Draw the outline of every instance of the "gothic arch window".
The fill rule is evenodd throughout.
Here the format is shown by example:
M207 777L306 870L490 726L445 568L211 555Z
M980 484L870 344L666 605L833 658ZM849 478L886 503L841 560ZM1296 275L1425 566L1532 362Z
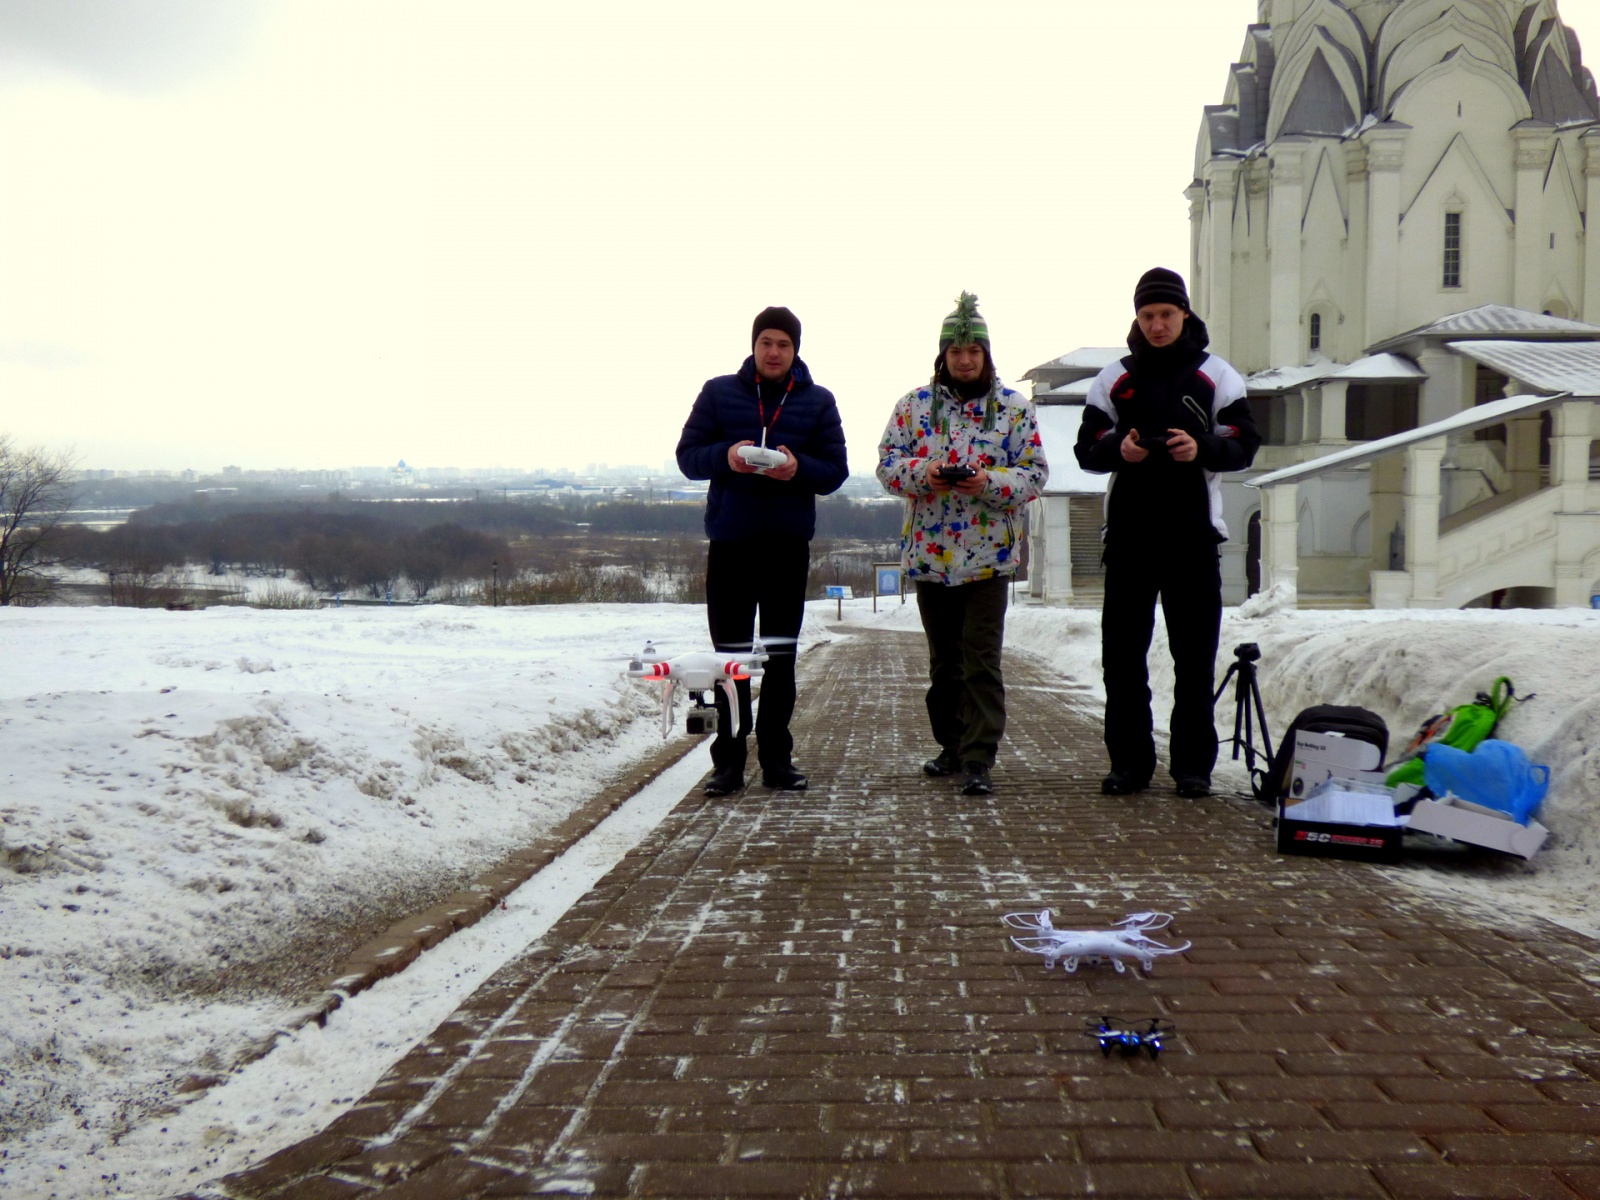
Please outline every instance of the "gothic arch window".
M1463 230L1462 213L1458 211L1448 211L1443 214L1442 276L1441 287L1449 289L1462 288L1463 247Z
M1323 322L1322 313L1313 311L1308 318L1308 349L1311 354L1318 354L1322 351Z

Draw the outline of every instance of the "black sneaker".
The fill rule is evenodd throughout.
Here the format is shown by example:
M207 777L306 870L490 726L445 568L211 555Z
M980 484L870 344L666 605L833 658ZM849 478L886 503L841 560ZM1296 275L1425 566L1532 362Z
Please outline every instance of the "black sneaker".
M1128 772L1113 771L1101 781L1101 794L1114 796L1135 794L1145 790L1150 781L1148 775L1141 776Z
M971 796L992 794L994 790L989 769L985 764L973 762L965 765L965 776L962 788L962 794Z
M945 750L936 757L925 761L922 768L924 774L931 777L946 777L957 773L962 768L958 759L952 752Z
M744 786L743 769L730 766L725 766L715 770L703 790L705 796L712 797L725 796L741 790Z
M1175 789L1179 797L1188 798L1200 798L1212 795L1209 779L1203 776L1187 775L1175 777Z
M809 779L791 764L777 769L763 772L762 782L765 787L772 789L798 791L807 789Z

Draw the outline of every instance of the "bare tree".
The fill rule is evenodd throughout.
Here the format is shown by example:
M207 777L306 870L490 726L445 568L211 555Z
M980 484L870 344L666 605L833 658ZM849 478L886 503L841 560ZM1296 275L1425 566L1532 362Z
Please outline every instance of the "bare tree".
M40 568L47 564L48 542L72 498L71 458L67 455L50 453L41 448L21 449L8 436L0 433L0 606L22 603L46 590Z

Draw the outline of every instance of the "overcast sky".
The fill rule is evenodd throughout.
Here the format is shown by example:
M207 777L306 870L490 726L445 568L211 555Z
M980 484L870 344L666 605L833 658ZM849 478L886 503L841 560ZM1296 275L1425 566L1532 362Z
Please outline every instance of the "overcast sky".
M979 295L1004 379L1079 345L1118 345L1128 329L1134 279L1156 263L1188 270L1187 200L1202 105L1219 102L1256 0L1001 0L985 6L936 0L728 0L427 0L0 0L0 432L75 453L84 468L344 467L405 461L422 466L663 465L703 380L739 367L754 314L769 303L791 306L805 324L801 356L840 400L854 470L867 473L892 400L928 376L941 320L962 288ZM1563 0L1563 17L1600 47L1600 0Z

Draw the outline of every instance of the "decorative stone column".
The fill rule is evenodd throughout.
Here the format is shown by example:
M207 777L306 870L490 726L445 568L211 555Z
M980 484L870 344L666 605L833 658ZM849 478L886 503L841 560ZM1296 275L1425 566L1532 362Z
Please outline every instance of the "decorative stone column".
M1345 278L1341 299L1345 321L1337 329L1336 353L1330 356L1337 361L1352 361L1371 341L1357 341L1366 333L1367 281L1370 267L1366 255L1369 233L1368 210L1370 181L1366 147L1357 140L1345 144L1348 189L1348 234L1343 256Z
M1318 426L1314 433L1315 439L1322 444L1342 445L1347 443L1346 432L1346 419L1348 380L1324 380L1320 386L1320 402L1318 406Z
M1391 540L1397 530L1403 530L1403 498L1405 483L1403 458L1396 453L1376 459L1370 466L1370 529L1372 570L1379 571L1404 568L1404 559L1397 563L1391 562Z
M1580 141L1585 150L1585 173L1587 223L1580 233L1580 240L1584 248L1584 269L1580 296L1574 298L1583 319L1590 323L1600 323L1600 227L1591 227L1600 220L1600 128L1586 133Z
M1302 223L1304 208L1304 156L1309 144L1304 139L1290 135L1272 145L1268 230L1270 264L1269 349L1270 363L1276 367L1301 362L1300 339Z
M1397 310L1401 200L1400 173L1410 127L1400 122L1386 122L1369 130L1365 136L1369 177L1368 196L1367 246L1366 331L1364 345L1371 345L1402 331L1397 325Z
M1406 564L1412 580L1410 608L1437 608L1443 606L1438 587L1439 527L1441 504L1440 470L1447 446L1447 438L1440 437L1414 444L1405 450L1404 524L1406 543Z
M1297 597L1298 581L1298 487L1294 484L1280 484L1261 489L1261 522L1262 544L1261 557L1262 587L1264 591L1280 583L1287 585L1292 597Z
M1540 435L1542 419L1538 413L1514 418L1506 422L1507 437L1506 446L1506 468L1511 481L1512 495L1521 498L1539 490L1541 479L1539 456Z
M1211 333L1212 347L1219 356L1232 361L1233 259L1233 217L1238 185L1238 161L1222 159L1209 164L1210 171L1206 213L1210 234L1211 248L1208 284L1208 310L1201 314Z
M1041 510L1039 514L1043 535L1040 539L1043 551L1042 589L1034 594L1048 606L1069 606L1074 598L1072 581L1070 496L1063 494L1047 494L1038 500ZM1037 565L1030 565L1031 572Z
M1530 118L1513 127L1515 178L1515 214L1513 288L1513 305L1528 311L1538 312L1542 309L1544 248L1543 193L1544 177L1553 153L1553 126ZM1464 270L1470 272L1473 268L1464 258Z
M1475 400L1476 372L1474 363L1463 356L1450 352L1441 345L1430 345L1417 354L1418 364L1426 374L1419 391L1418 426L1424 426L1455 415L1473 406Z
M1600 434L1600 403L1584 397L1565 401L1555 409L1551 442L1551 484L1560 491L1554 602L1559 607L1588 606L1593 579L1584 563L1596 548L1600 517L1590 505L1589 456L1591 441Z
M1585 512L1587 499L1590 444L1595 435L1593 419L1596 404L1587 399L1566 400L1554 409L1551 448L1550 483L1561 490L1561 512Z

